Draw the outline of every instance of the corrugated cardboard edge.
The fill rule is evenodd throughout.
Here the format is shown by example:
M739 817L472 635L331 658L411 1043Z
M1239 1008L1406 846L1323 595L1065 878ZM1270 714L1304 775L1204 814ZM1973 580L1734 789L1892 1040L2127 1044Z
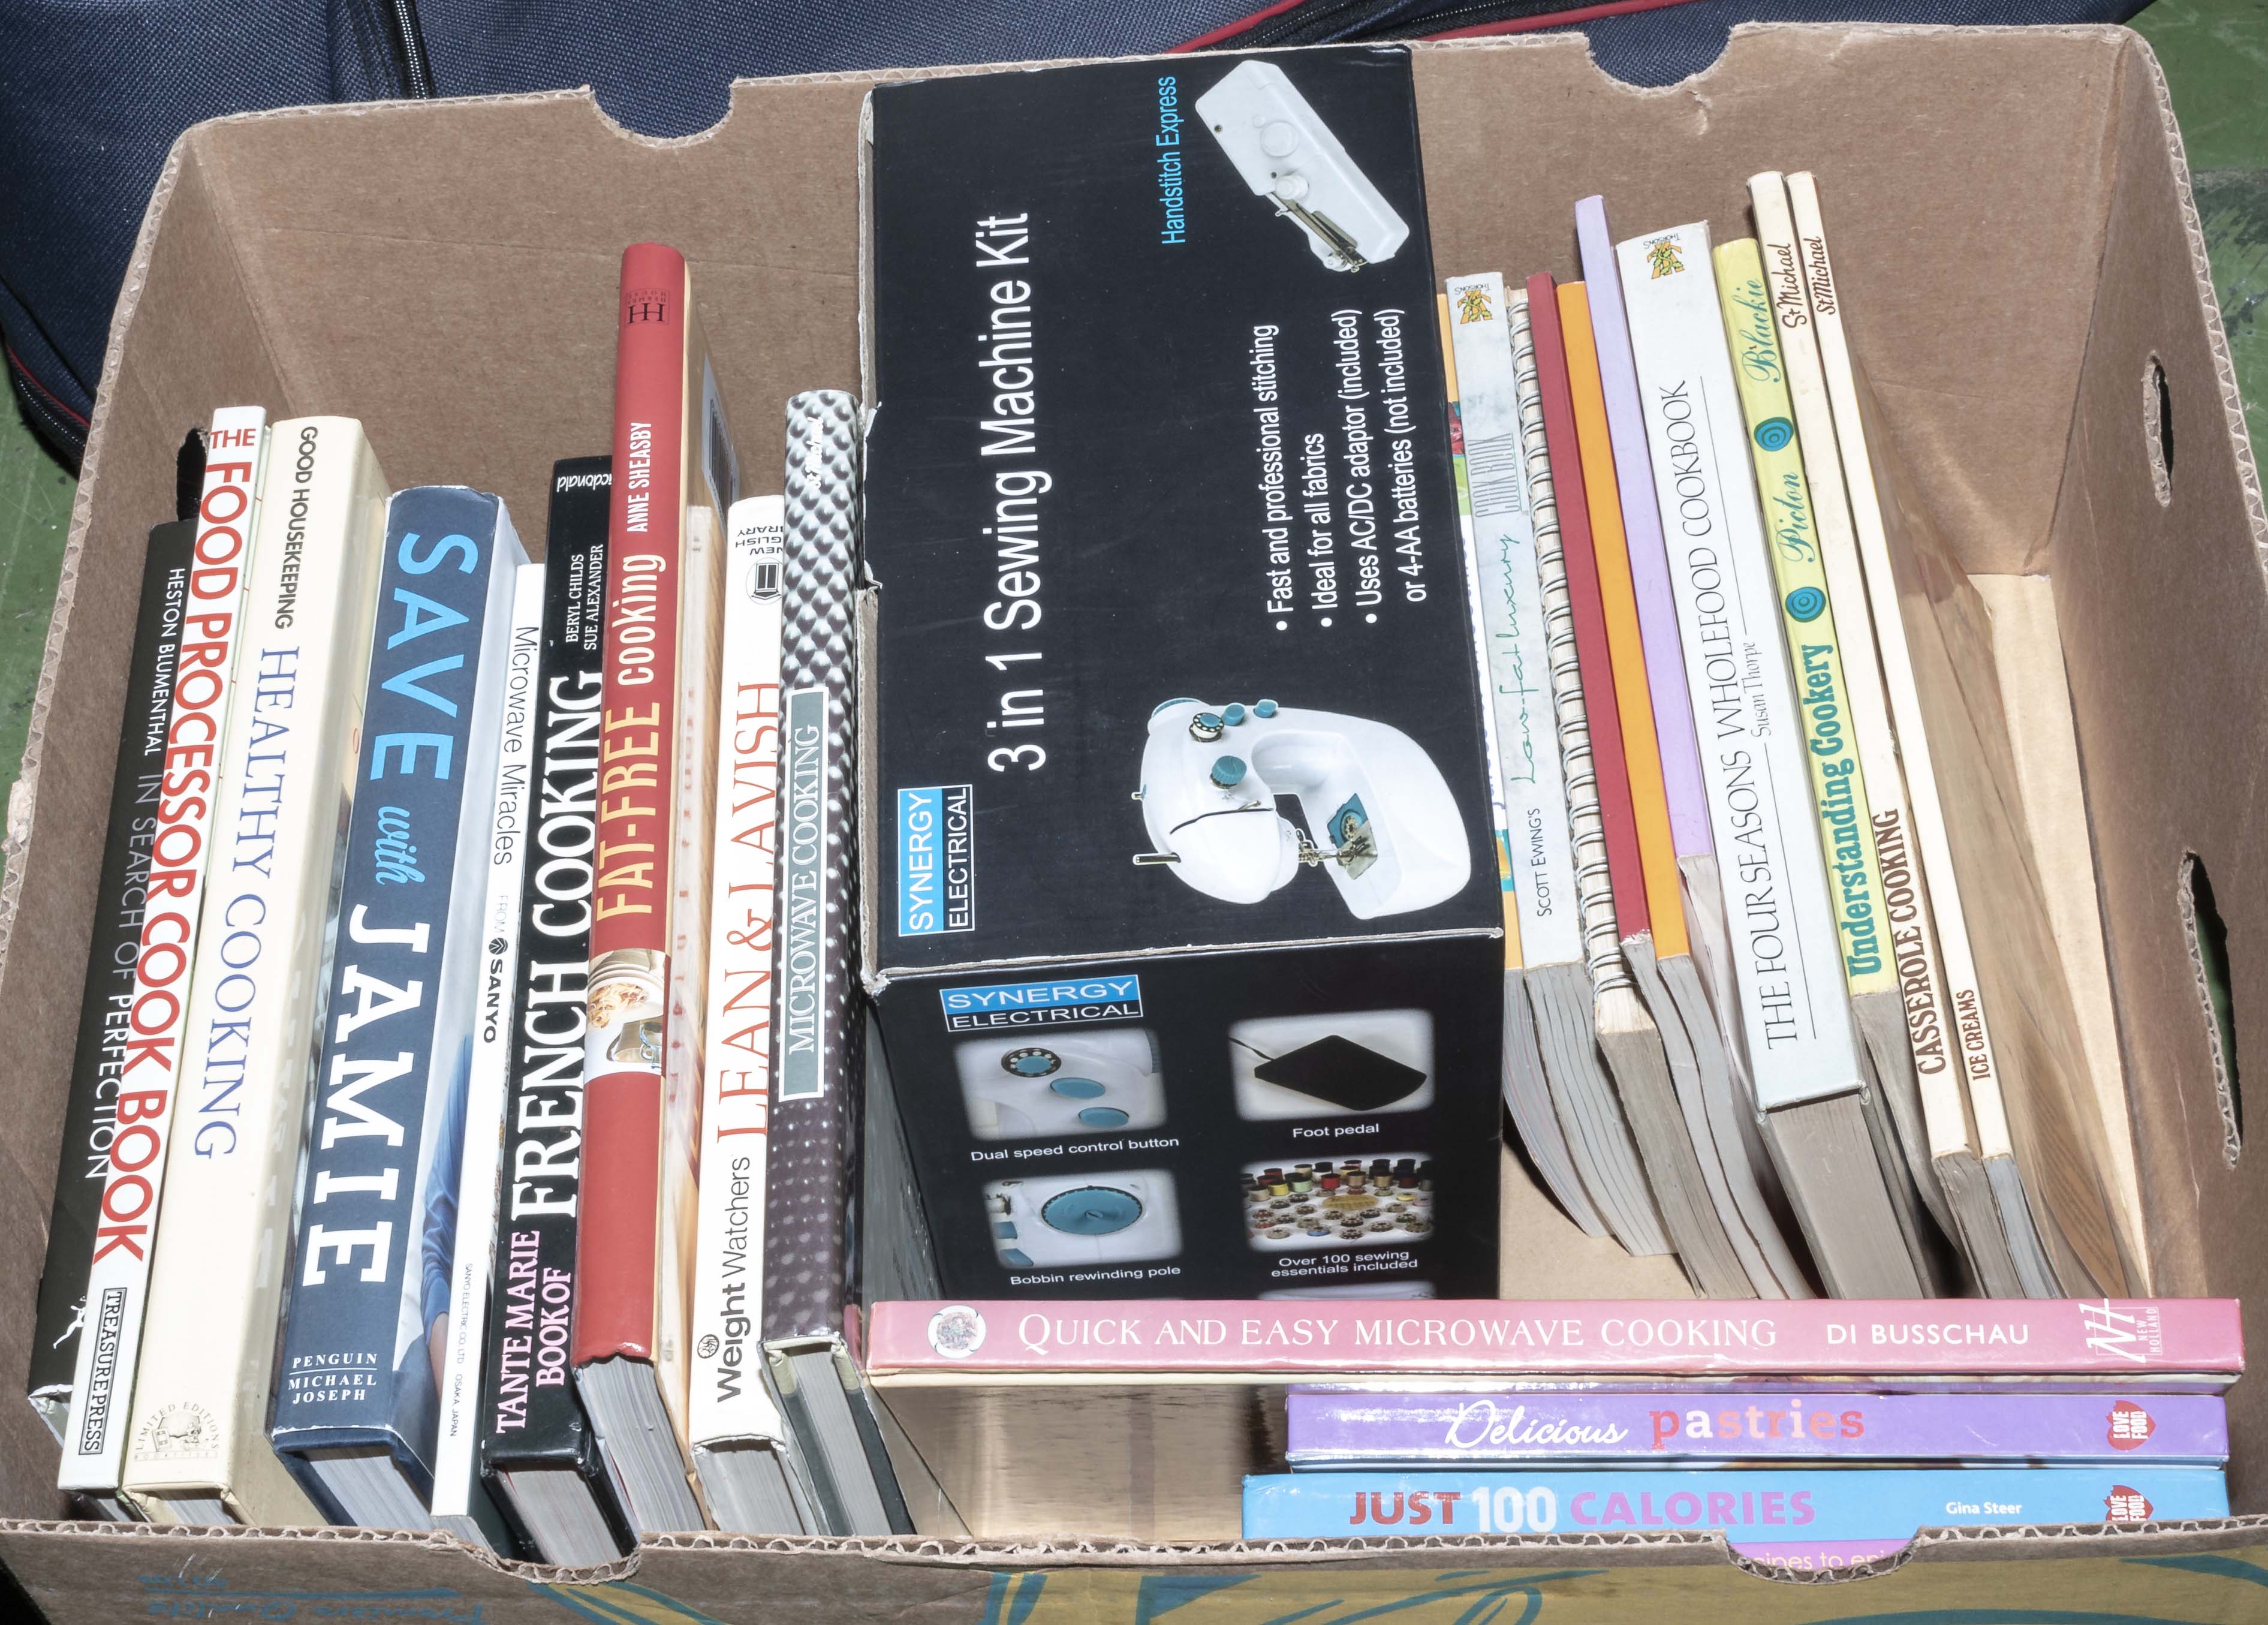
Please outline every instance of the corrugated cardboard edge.
M1331 1544L1312 1547L1049 1546L1032 1547L919 1542L806 1541L755 1543L710 1534L668 1538L603 1570L563 1570L504 1563L474 1552L476 1564L528 1581L589 1583L635 1573L644 1554L752 1549L790 1555L865 1555L899 1563L971 1567L1007 1562L1078 1566L1324 1561L1363 1566L1423 1566L1450 1548L1463 1555L1557 1555L1571 1549L1631 1551L1622 1561L1699 1562L1687 1553L1724 1555L1714 1538L1622 1536L1523 1542ZM147 278L158 216L173 193L200 126L184 135L169 155L145 215L112 325L85 475L77 503L35 702L23 787L11 801L6 851L19 856L35 816L46 725L77 587L79 553L89 523L92 478L99 469L126 336ZM2258 1541L2268 1530L2268 1520L2257 1517L2123 1533L2078 1528L1940 1532L1918 1540L1902 1561L1987 1559L2021 1555L2139 1556L2182 1550L2213 1550ZM2268 519L2243 420L2177 128L2155 58L2143 48L2166 129L2181 209L2258 557L2268 575ZM459 1545L445 1537L354 1530L173 1530L33 1521L0 1521L0 1549L13 1537L202 1540L369 1545L445 1551ZM0 971L4 971L22 894L13 861L0 890ZM377 114L399 103L246 114L231 120ZM1660 91L1617 86L1629 95L1688 95L1705 112L1712 69ZM876 82L935 76L934 69L799 76L808 82ZM1909 33L2005 36L2005 30L1896 28L1862 25L1837 30L1852 39ZM505 104L584 100L611 126L588 90L476 100ZM1563 42L1473 41L1429 49L1569 48ZM2036 30L2043 33L2135 40L2123 28ZM687 145L712 137L719 126L694 137L662 143L615 129L631 140L658 146Z
M283 1542L319 1547L380 1546L460 1555L496 1574L540 1584L592 1584L633 1578L651 1558L668 1554L760 1554L785 1557L860 1557L898 1566L975 1570L1092 1568L1133 1569L1209 1565L1266 1568L1328 1563L1346 1569L1431 1569L1450 1556L1461 1562L1562 1562L1578 1555L1613 1555L1616 1566L1727 1566L1774 1582L1807 1585L1845 1584L1889 1573L1916 1562L1997 1561L2017 1555L2060 1557L2168 1555L2249 1544L2268 1536L2268 1514L2129 1527L2067 1525L1925 1530L1902 1552L1874 1562L1830 1570L1796 1572L1765 1566L1735 1554L1716 1533L1593 1533L1514 1539L1484 1536L1332 1540L1150 1543L1135 1540L961 1540L918 1538L755 1537L715 1533L650 1536L631 1554L610 1564L579 1569L504 1560L448 1534L342 1528L228 1528L0 1519L0 1548L11 1537L70 1537L141 1542L196 1545Z
M2113 32L2130 34L2149 75L2153 94L2161 114L2199 303L2205 314L2209 348L2213 361L2229 439L2235 453L2254 539L2264 578L2268 578L2268 501L2264 501L2259 469L2235 376L2234 360L2221 313L2208 250L2194 196L2192 173L2162 67L2146 39L2124 28Z

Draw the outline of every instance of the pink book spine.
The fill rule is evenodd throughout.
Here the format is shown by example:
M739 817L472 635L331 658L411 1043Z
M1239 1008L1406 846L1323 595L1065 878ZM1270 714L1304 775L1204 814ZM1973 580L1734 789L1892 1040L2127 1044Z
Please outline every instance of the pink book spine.
M1911 1301L1814 1300L1757 1304L1690 1301L1248 1301L882 1303L871 1309L867 1366L872 1371L1206 1371L1342 1377L1364 1372L1722 1376L1794 1374L1955 1377L2237 1373L2242 1369L2242 1333L2235 1299L2026 1301L1950 1299Z

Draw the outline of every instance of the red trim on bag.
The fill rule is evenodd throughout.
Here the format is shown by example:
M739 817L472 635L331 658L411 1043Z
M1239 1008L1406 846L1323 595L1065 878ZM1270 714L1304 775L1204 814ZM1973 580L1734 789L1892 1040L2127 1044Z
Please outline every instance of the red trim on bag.
M1581 6L1561 12L1479 24L1427 35L1423 39L1441 41L1511 34L1574 24L1606 17L1666 8L1672 5L1686 4L1689 0L1603 0L1601 4Z
M90 426L88 417L75 410L42 383L10 345L0 343L0 350L4 350L8 361L30 387L36 391L53 409L68 417L84 429Z
M1300 4L1302 0L1276 0L1272 4L1238 20L1217 28L1184 43L1170 48L1167 54L1178 54L1199 50L1246 32L1260 22L1289 10Z
M1506 34L1572 25L1599 18L1668 7L1688 0L1603 0L1600 3L1541 15L1483 23L1419 37L1431 40L1447 40ZM1180 54L1201 50L1243 33L1263 21L1292 9L1302 0L1276 0L1275 4L1171 48L1166 54Z

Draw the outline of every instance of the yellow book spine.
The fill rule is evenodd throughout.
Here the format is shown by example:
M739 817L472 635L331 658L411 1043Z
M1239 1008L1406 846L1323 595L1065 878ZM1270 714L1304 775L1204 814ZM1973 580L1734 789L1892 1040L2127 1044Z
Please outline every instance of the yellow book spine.
M1756 241L1743 239L1719 245L1714 252L1720 304L1764 516L1789 661L1803 723L1820 839L1834 900L1847 989L1854 996L1896 989L1897 979L1882 936L1881 878L1867 789L1848 713L1847 691L1813 506L1793 422L1793 409Z
M1437 312L1451 433L1452 461L1465 550L1469 557L1473 545L1471 505L1462 425L1460 390L1451 334L1448 299L1446 294L1437 296ZM1501 908L1505 929L1505 966L1508 971L1525 967L1506 810L1491 786L1496 826L1494 845L1497 855ZM1484 668L1477 642L1475 650L1476 679ZM1498 772L1493 740L1490 750L1491 776Z
M1690 953L1690 949L1658 742L1597 354L1586 285L1577 282L1560 284L1557 290L1581 467L1614 679L1616 708L1623 735L1652 936L1658 958Z

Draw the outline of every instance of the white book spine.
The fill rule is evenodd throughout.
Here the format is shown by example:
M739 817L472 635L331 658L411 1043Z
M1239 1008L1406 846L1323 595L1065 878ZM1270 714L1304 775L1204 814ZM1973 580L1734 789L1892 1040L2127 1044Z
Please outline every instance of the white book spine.
M301 1132L320 1036L339 857L350 808L388 492L359 424L325 417L276 425L273 484L264 494L244 615L243 651L213 822L215 848L209 881L215 928L201 934L173 1126L184 1155L169 1162L144 1319L142 1376L136 1385L124 1490L200 1492L229 1501L249 1523L321 1522L319 1513L275 1459L265 1429ZM150 1517L169 1522L163 1505L144 1502Z
M1567 803L1556 722L1531 487L1504 284L1491 273L1449 281L1448 301L1472 511L1471 547L1509 853L1524 964L1574 963L1583 951Z
M512 1065L517 1037L513 1023L526 853L533 816L534 726L542 641L544 568L538 563L516 566L482 912L480 967L466 1093L464 1141L460 1157L431 1511L438 1523L471 1539L483 1539L473 1510L486 1494L477 1487L481 1392Z
M767 1147L773 1061L772 1031L781 698L782 591L786 540L782 498L769 495L734 503L728 524L712 870L700 1187L691 1333L691 1438L697 1446L751 1438L781 1440L785 1432L767 1380L761 1341Z
M1852 1091L1862 1084L1825 869L1810 828L1813 802L1765 535L1718 299L1706 224L1696 222L1617 245L1657 492L1665 524L1685 664L1724 887L1753 1087L1764 1111Z
M1897 601L1885 522L1867 450L1840 300L1812 176L1799 173L1785 178L1841 452L1874 628L1898 742L1925 882L1937 930L1948 1011L1953 1022L1981 1156L1987 1158L2012 1156L2013 1142L1999 1089L1999 1076L1908 639Z
M269 438L264 408L217 410L207 434L207 454L143 925L129 1014L129 1038L118 1085L116 1110L57 1482L65 1490L111 1496L122 1481L148 1280L176 1098L180 1089L217 787L226 750L247 584L252 565Z

